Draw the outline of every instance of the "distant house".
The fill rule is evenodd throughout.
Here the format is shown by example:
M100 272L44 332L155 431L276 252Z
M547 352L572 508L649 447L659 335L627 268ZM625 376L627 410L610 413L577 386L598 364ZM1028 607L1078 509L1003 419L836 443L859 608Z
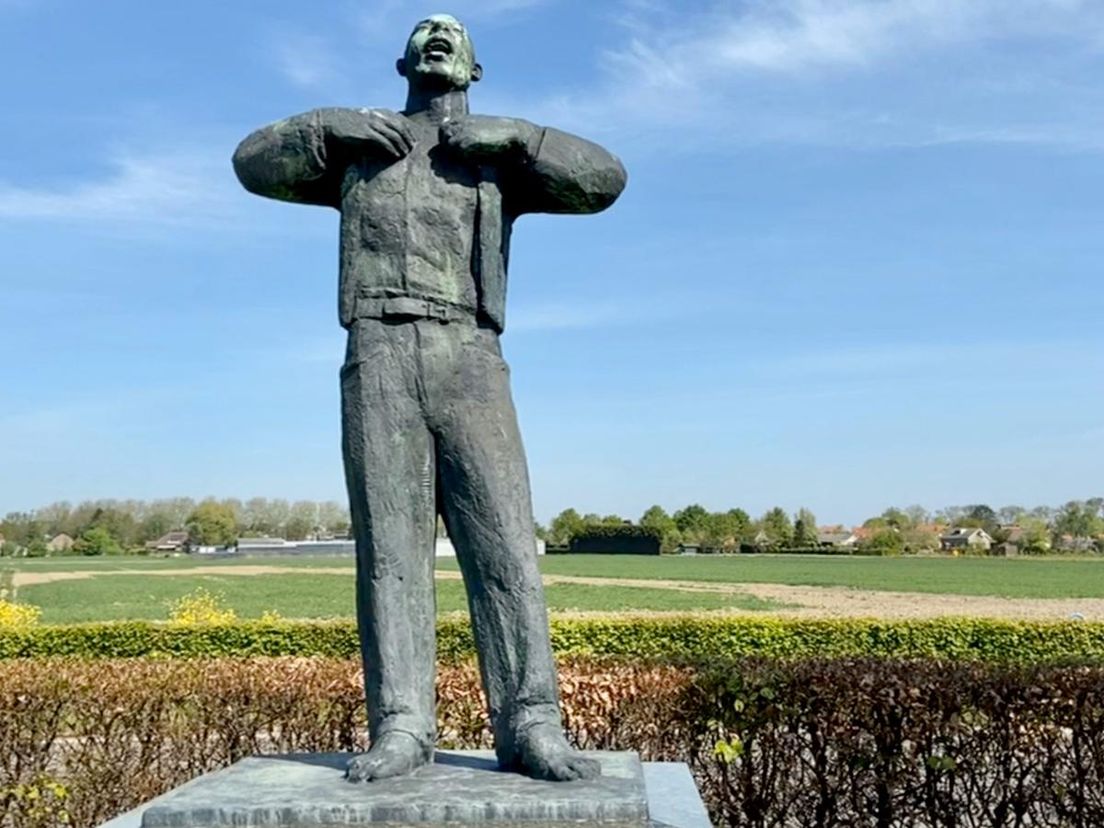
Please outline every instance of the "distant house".
M59 552L66 552L71 550L75 542L72 537L64 533L60 533L47 542L46 547L47 551L54 553Z
M945 551L979 550L988 551L992 548L994 541L992 537L982 529L970 527L960 527L951 529L940 537L941 548Z
M849 547L856 545L859 539L854 531L846 529L841 525L821 527L818 530L817 541L817 545L824 548Z
M182 551L187 547L189 536L187 531L172 531L153 541L147 542L145 546L148 550L155 551L177 552Z
M267 551L274 548L280 548L294 546L294 542L290 542L285 539L276 537L239 537L237 544L239 552L243 552L254 549L261 549Z
M1096 551L1096 543L1093 538L1085 537L1077 537L1067 534L1057 538L1056 548L1061 551L1068 553L1091 553Z
M855 539L853 543L858 544L869 542L879 533L884 531L888 528L884 526L871 527L863 526L854 527L851 531Z
M351 556L355 554L356 546L354 541L341 539L325 540L290 541L280 538L243 537L238 540L236 554L243 557L285 556L289 557L332 556ZM435 540L435 557L456 557L455 549L448 538L440 537ZM536 543L536 551L539 556L545 554L545 542L538 539Z

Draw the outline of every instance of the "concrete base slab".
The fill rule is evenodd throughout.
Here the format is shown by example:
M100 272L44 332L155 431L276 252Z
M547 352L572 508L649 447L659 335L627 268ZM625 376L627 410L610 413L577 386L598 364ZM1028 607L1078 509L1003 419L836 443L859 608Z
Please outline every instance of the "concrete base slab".
M543 782L498 770L493 753L478 751L438 751L435 762L405 777L356 785L342 778L349 754L306 754L250 758L194 780L106 824L100 828L341 828L364 825L405 825L436 826L466 824L506 826L622 826L668 828L705 828L710 824L688 768L682 763L641 763L635 753L588 753L602 764L604 774L599 779L566 783Z

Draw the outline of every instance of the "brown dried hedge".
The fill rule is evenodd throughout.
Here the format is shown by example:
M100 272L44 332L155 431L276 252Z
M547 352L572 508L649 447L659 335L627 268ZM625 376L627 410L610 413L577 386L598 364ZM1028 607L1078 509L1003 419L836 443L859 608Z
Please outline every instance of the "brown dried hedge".
M644 758L689 761L717 824L748 826L936 826L1104 825L1104 668L855 659L777 661L744 659L708 668L637 665L578 659L560 664L567 727L581 748L638 750ZM256 752L351 751L365 746L360 674L355 661L319 658L261 658L205 660L11 660L0 665L0 827L35 828L58 825L93 826L177 784ZM441 747L488 747L489 739L475 667L466 663L441 667L438 690Z

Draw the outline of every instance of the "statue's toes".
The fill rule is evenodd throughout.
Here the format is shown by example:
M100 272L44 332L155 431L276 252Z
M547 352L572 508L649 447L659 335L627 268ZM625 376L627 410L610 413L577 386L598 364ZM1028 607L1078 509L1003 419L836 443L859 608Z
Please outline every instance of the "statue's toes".
M597 761L574 751L570 751L565 753L547 758L543 770L543 778L553 781L568 781L597 778L601 771L600 765Z
M552 726L540 726L529 729L523 737L519 752L521 769L529 775L535 778L553 781L569 781L594 778L600 775L601 769L598 762L571 748L567 742L560 728Z
M358 782L387 778L408 773L429 761L433 752L424 748L410 735L392 731L380 738L366 754L357 756L350 760L346 769L346 777L349 781Z
M369 781L376 777L376 772L379 764L378 758L374 757L370 753L354 757L348 762L346 768L346 779L352 782L360 782Z

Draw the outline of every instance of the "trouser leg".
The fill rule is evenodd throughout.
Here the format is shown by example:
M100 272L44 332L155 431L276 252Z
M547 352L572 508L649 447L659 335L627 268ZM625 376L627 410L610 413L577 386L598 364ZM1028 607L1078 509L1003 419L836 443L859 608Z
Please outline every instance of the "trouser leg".
M428 749L436 735L435 698L435 599L434 595L435 473L434 447L417 396L416 359L411 359L414 336L411 326L390 326L368 319L351 330L349 356L342 373L343 452L357 554L356 598L371 740L395 729L411 734Z
M514 407L509 392L508 373L493 332L474 328L451 334L449 362L453 367L446 385L444 413L438 431L438 464L444 516L464 577L499 759L512 762L516 736L534 723L560 724L558 688L548 629L547 612L537 558L528 474Z

